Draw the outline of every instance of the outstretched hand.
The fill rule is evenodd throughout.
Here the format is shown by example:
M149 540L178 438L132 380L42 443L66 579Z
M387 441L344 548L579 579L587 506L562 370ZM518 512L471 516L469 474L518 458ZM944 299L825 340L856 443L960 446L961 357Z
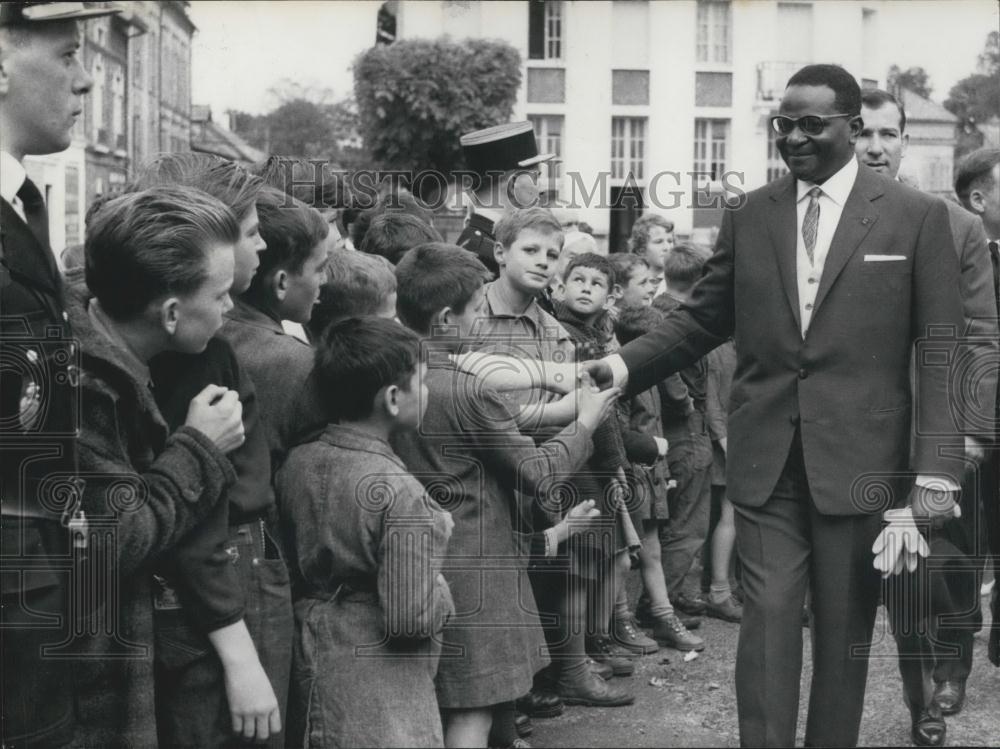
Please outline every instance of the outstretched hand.
M579 377L583 378L584 374L588 375L591 381L602 390L612 387L614 383L613 373L611 367L604 359L600 360L588 360L581 363Z

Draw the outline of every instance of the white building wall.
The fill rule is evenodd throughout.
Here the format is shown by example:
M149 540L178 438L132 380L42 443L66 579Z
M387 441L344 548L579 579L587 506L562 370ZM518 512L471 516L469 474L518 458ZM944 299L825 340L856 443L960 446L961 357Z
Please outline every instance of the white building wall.
M696 62L698 0L657 1L563 0L563 56L561 60L528 60L529 15L527 2L462 2L402 0L397 18L398 39L448 35L455 39L477 37L502 39L518 49L523 61L523 79L512 118L524 119L530 115L562 115L564 119L562 150L564 176L560 196L580 206L585 196L604 178L610 188L611 118L617 116L647 116L646 165L647 211L663 214L673 221L679 234L688 235L693 231L692 182L695 118L720 118L730 120L727 169L740 173L745 190L756 189L766 183L770 116L776 110L778 101L761 101L758 95L758 66L777 64L775 80L779 94L789 73L803 63L818 62L840 63L856 76L883 84L887 65L884 46L870 43L878 35L881 0L849 0L805 2L812 19L805 39L788 40L777 0L733 0L731 4L731 63ZM650 84L649 105L612 105L612 72L616 69L648 69ZM527 102L529 68L564 68L566 79L565 104ZM700 71L732 74L732 107L695 107L695 73ZM577 214L601 235L607 235L610 218L606 190L599 200L578 208ZM864 9L876 11L866 24ZM740 185L741 177L732 177L728 184ZM579 173L576 185L567 172ZM630 21L623 23L616 14L625 14Z

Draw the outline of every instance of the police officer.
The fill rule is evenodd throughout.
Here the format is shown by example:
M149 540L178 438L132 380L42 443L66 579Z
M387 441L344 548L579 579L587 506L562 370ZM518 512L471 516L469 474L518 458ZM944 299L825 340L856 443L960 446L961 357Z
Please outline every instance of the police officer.
M61 281L48 237L48 216L41 192L22 166L23 157L61 152L71 144L70 132L93 82L79 62L80 20L121 12L111 8L88 8L78 2L3 2L0 6L0 308L0 518L2 536L0 644L2 651L2 720L0 738L5 747L31 744L57 746L72 740L73 708L67 660L58 659L60 644L67 642L71 622L67 593L74 557L73 544L85 538L78 501L75 435L78 409L75 396L77 351L63 306Z
M532 125L528 120L491 127L462 135L460 141L467 168L475 174L476 180L470 191L473 211L465 228L457 240L457 245L474 252L495 275L500 272L494 256L495 243L494 224L508 210L528 207L536 204L539 196L538 185L539 165L554 158L554 154L539 154Z

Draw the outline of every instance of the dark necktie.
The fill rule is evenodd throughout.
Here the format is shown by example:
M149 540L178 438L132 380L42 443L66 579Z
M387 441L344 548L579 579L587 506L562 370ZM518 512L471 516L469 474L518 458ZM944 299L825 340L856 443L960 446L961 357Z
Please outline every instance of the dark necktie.
M814 265L814 256L820 212L819 197L823 191L818 187L813 187L808 193L810 199L803 222L802 233L807 254L811 265Z
M992 263L995 293L997 300L998 307L1000 307L1000 241L994 240L988 241L988 247Z
M48 250L49 246L48 217L44 201L40 192L37 187L30 178L26 178L17 194L23 206L26 222L38 241Z

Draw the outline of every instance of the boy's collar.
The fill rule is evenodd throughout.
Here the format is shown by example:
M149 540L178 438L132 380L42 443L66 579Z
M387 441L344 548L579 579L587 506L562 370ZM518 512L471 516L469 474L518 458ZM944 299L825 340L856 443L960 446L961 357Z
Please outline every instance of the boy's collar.
M531 311L537 307L536 299L533 295L523 309L516 309L516 300L512 299L514 292L502 276L496 280L486 285L485 295L493 313L502 315L515 316L534 316Z

